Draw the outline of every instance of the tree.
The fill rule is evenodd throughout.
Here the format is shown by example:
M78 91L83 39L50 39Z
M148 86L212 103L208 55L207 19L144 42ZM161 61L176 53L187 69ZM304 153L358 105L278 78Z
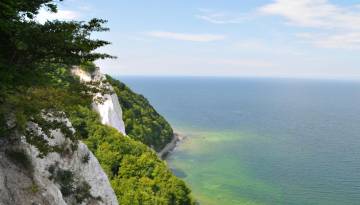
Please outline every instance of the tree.
M93 61L100 58L112 58L107 54L97 53L93 50L110 43L90 38L90 33L98 31L108 31L102 25L106 21L99 19L94 19L88 22L65 21L49 21L43 24L37 22L33 19L41 7L45 7L56 13L56 6L52 0L0 0L0 136L10 141L19 139L20 135L25 135L28 142L39 149L41 156L54 151L61 152L64 147L54 147L49 144L44 135L50 136L50 130L58 129L75 144L71 148L75 148L77 139L82 139L97 158L108 176L121 204L191 204L190 190L185 186L184 182L172 175L166 164L157 157L156 153L144 144L124 136L115 129L101 124L99 117L91 108L94 93L99 92L96 85L88 87L71 75L70 70L73 65L81 65L90 71L94 68ZM89 185L81 184L74 188L72 173L67 170L53 170L49 173L56 173L53 179L58 182L64 195L75 191L75 197L78 202L89 196ZM150 119L160 118L144 98L133 95L136 100L132 101L130 95L127 103L136 105L132 112L138 116L133 119L135 128L138 127L142 139L145 135L145 130L152 127L147 125L151 120L144 118L143 114L156 115ZM28 122L35 123L41 127L43 135L28 129ZM72 132L62 120L65 116L70 120L76 132ZM164 119L160 119L148 133L158 130L158 126L164 124ZM53 120L48 120L47 115L51 115ZM144 121L149 121L146 125L140 125ZM140 107L147 106L145 111ZM171 128L167 123L168 129L172 132Z
M103 25L107 21L94 18L88 22L70 21L48 21L42 24L34 20L41 7L47 8L51 12L57 12L56 2L52 0L1 0L0 5L0 136L18 136L22 134L29 136L29 141L45 152L52 151L43 139L30 136L37 133L26 133L26 123L31 121L42 125L45 133L51 128L51 124L44 123L42 112L49 111L60 116L70 104L71 100L83 102L90 99L91 92L84 91L86 87L77 82L70 74L69 70L75 65L88 65L95 60L105 58L114 58L108 54L93 52L98 48L109 44L109 42L90 38L90 33L108 31Z

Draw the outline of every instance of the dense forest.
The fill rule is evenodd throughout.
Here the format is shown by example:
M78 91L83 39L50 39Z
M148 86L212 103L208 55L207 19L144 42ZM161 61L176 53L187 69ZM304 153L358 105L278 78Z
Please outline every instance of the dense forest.
M150 104L147 99L143 96L135 93L123 83L119 81L114 79L110 76L107 76L107 80L113 87L115 91L119 98L119 101L123 110L123 117L126 129L127 135L135 139L140 141L149 146L153 147L156 151L160 151L165 145L171 141L174 134L172 129L168 122L160 115L156 111Z
M75 128L84 134L84 141L95 155L98 159L111 181L112 186L118 198L120 204L191 204L190 191L186 186L183 181L175 177L169 170L164 162L158 158L155 152L147 146L141 143L124 136L113 128L100 124L97 114L86 107L80 106L70 113L71 119Z
M193 204L189 190L182 180L175 177L169 170L164 162L157 158L156 153L145 144L154 146L157 151L171 139L173 133L169 124L161 117L155 111L144 98L130 94L130 90L123 91L126 86L110 79L115 86L115 91L125 100L121 102L125 109L125 118L132 120L126 123L128 133L132 138L125 137L112 128L101 124L98 116L91 108L91 103L97 92L109 92L95 85L89 86L82 83L71 74L70 70L75 65L79 65L88 70L94 68L93 61L99 59L113 57L107 54L95 53L96 49L110 43L105 41L90 38L90 33L109 30L102 25L107 21L99 19L93 19L88 22L67 21L48 21L43 24L38 23L35 18L40 8L44 7L53 12L57 12L56 4L51 0L2 0L0 4L0 129L0 139L12 142L20 141L20 136L25 136L27 142L35 146L40 151L39 158L51 152L63 152L62 147L52 146L46 139L45 135L50 135L51 130L60 129L63 134L73 142L72 149L77 149L78 140L84 141L96 156L109 178L120 204ZM38 124L42 128L43 134L32 132L27 128L30 122ZM69 118L75 129L75 133L61 120L55 118ZM55 119L49 122L48 115Z

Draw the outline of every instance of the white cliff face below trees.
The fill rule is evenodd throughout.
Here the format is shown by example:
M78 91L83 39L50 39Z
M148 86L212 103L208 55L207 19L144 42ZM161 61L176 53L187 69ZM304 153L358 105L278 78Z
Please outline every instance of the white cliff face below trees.
M87 204L100 205L117 205L118 201L107 176L96 158L86 145L79 140L77 149L66 155L62 153L52 152L41 158L38 157L39 151L32 145L31 145L23 138L18 144L10 144L5 140L0 140L0 205L14 204L21 205L25 205L32 204L37 205L42 204L47 205L54 204L61 205L74 204L74 192L67 196L63 196L61 189L61 185L50 178L54 173L50 172L49 167L56 165L57 169L71 172L74 178L74 186L78 186L82 183L87 183L90 187L89 191L91 196L81 203L76 203L83 205ZM125 135L125 126L122 117L122 111L116 94L104 94L98 93L96 97L101 97L102 101L98 102L94 99L92 106L99 113L102 123L113 127ZM72 71L73 74L79 77L82 82L98 82L112 91L113 89L111 85L102 82L106 77L97 70L91 74L76 67ZM11 161L6 153L8 149L21 151L28 156L31 163L31 170L27 170L20 166L15 162ZM53 136L47 138L48 142L53 146L69 146L70 141L58 130L53 130L51 134ZM36 125L30 123L30 127L41 132L41 128ZM63 119L71 130L74 130L71 125L68 119ZM83 161L86 156L86 162Z
M102 124L110 125L111 126L115 128L123 134L126 135L125 130L125 126L123 120L118 116L122 116L122 110L119 104L117 95L115 94L110 95L108 94L103 95L104 101L103 103L93 103L93 107L99 114L100 115Z
M50 179L53 174L48 169L56 164L58 170L70 171L74 178L74 186L86 182L90 187L90 191L91 197L87 199L82 203L76 204L111 205L117 205L118 201L107 176L96 158L86 145L79 140L77 149L65 156L62 153L52 152L41 158L38 157L39 152L34 146L27 143L25 139L16 144L8 144L9 142L0 139L0 205L14 204L21 205L25 205L32 204L37 205L42 204L47 205L54 204L61 205L74 204L74 197L72 192L70 196L64 196L61 191L61 187L59 183ZM113 127L125 135L125 126L122 117L122 111L116 94L104 94L98 93L96 97L101 97L102 101L98 103L95 99L91 106L99 113L102 123ZM73 74L79 77L82 82L99 82L104 86L112 91L113 89L111 85L102 82L106 77L97 70L91 74L76 67L72 71ZM9 158L6 153L9 148L12 150L19 150L28 156L31 163L31 169L30 171L23 168ZM71 143L58 129L51 132L52 137L47 138L49 144L61 146ZM35 123L29 126L42 131ZM72 130L71 124L68 119L64 119ZM88 158L84 163L84 157Z
M60 205L74 204L113 205L118 205L117 198L107 177L97 159L84 143L79 140L76 150L62 153L54 152L49 153L42 158L38 157L39 151L34 146L27 143L24 137L18 144L9 144L5 142L1 142L0 153L0 204L9 205L15 204L20 205L30 205L28 204L38 205L42 204L47 205L53 204ZM52 178L59 173L50 170L50 167L55 166L60 170L65 170L71 173L73 180L73 185L75 189L67 196L63 195L61 188L61 182L57 182ZM60 130L51 130L51 137L47 136L46 139L52 146L60 146L65 148L65 150L71 150L71 143L70 139L64 137ZM31 163L30 167L25 168L15 162L10 160L6 153L6 149L22 151L28 158ZM87 183L90 188L89 193L91 196L86 197L83 202L79 203L74 199L74 194L80 194L75 192L82 192L77 189L81 183ZM37 125L33 123L29 123L29 129L36 130L42 134L41 128ZM65 118L61 121L65 121L68 127L74 131L68 119ZM83 158L86 157L86 162Z
M108 125L113 127L123 134L126 135L125 129L125 125L122 118L122 110L118 100L118 96L114 93L110 94L103 94L105 95L98 94L97 97L101 97L103 100L103 102L93 102L93 108L99 113L101 120L102 124ZM73 74L79 77L81 81L85 82L96 81L100 82L106 79L104 75L100 73L99 69L97 69L91 74L83 70L76 66L72 71ZM109 84L104 85L112 91L113 87Z

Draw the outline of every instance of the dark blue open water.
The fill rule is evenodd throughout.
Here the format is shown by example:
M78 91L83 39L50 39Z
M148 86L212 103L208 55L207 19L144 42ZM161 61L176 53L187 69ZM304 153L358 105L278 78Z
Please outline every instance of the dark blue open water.
M310 204L331 205L341 205L360 204L360 82L345 81L275 79L221 78L126 77L118 78L128 84L131 88L147 97L154 106L172 125L178 131L189 136L176 150L168 160L170 165L191 187L195 197L203 204L235 204L306 205Z

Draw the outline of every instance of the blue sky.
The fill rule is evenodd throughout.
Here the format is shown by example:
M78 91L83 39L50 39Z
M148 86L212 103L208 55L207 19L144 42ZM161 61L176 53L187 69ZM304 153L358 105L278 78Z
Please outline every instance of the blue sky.
M86 20L95 17L107 19L110 32L94 35L94 37L105 39L113 43L101 50L117 56L116 60L97 61L102 71L114 75L190 75L213 76L258 76L312 78L360 78L360 1L346 0L226 0L219 1L199 0L181 0L176 1L162 0L134 0L130 1L118 0L66 0L60 3L58 14L40 13L39 20L59 18L65 20L71 20L75 19Z

